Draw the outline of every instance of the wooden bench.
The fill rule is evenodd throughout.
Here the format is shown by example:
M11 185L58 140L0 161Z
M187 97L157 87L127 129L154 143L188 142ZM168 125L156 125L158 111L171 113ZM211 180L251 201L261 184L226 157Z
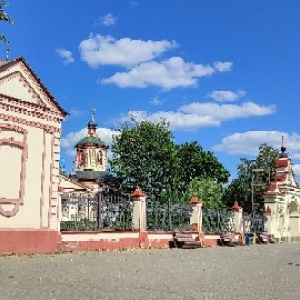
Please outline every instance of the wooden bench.
M240 240L236 239L235 237L235 233L233 232L224 232L220 234L220 241L222 246L226 245L229 246L234 247L241 244Z
M257 234L258 242L258 243L262 244L275 243L275 239L269 234L265 232L258 232L260 233L255 233Z
M176 248L191 249L195 249L200 247L201 246L201 242L193 238L191 233L174 233L173 236L173 241L174 245Z

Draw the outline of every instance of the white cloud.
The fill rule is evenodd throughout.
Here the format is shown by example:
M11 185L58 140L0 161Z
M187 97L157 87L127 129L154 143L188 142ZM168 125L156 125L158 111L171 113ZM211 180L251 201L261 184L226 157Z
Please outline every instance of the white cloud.
M87 129L85 128L76 132L72 132L68 133L66 137L62 138L61 139L61 147L66 149L66 151L69 155L73 156L75 152L74 153L74 148L77 143L83 138L87 136ZM113 138L113 136L120 133L121 132L117 131L107 128L98 128L97 131L98 136L104 143L110 147L111 147Z
M149 86L157 86L167 90L179 87L190 87L197 86L197 79L206 76L210 76L217 71L212 66L185 62L181 57L172 57L168 59L160 62L153 61L142 63L127 72L119 72L113 75L112 77L102 80L101 83L106 84L114 83L123 88L130 87L145 88Z
M292 155L292 159L299 160L300 160L300 151L299 153L295 153Z
M240 105L235 105L211 103L206 103L197 102L182 106L176 111L161 111L150 114L144 111L131 111L121 119L121 121L130 120L130 116L134 115L137 120L146 119L154 122L158 122L162 118L166 119L170 124L170 128L174 130L193 130L201 128L219 126L222 122L239 118L243 118L267 115L271 114L275 112L275 107L271 105L269 106L261 106L252 102L247 102Z
M207 102L208 103L195 102L190 104L182 106L180 110L185 113L191 113L196 114L201 117L208 115L213 116L217 120L221 121L233 119L238 118L244 118L254 116L260 116L272 114L275 112L275 107L272 105L267 106L259 105L255 103L251 102L245 102L240 105L232 104L222 104Z
M237 92L233 92L228 90L214 90L214 91L207 95L207 97L209 97L215 100L216 101L222 102L229 101L235 101L245 96L247 91L239 90Z
M82 60L88 63L92 67L97 67L101 65L114 65L126 67L130 67L138 64L142 62L150 61L162 54L164 52L172 49L178 45L175 41L169 41L165 40L157 41L147 40L149 41L137 40L133 40L129 38L124 38L117 40L110 36L105 36L98 34L96 35L91 35L88 39L81 41L79 47Z
M287 148L287 151L292 159L300 159L300 135L296 133L290 134L278 131L248 131L243 133L235 133L227 137L222 139L222 143L214 147L214 151L222 151L228 154L239 154L250 155L254 156L257 155L259 145L265 143L275 148L280 149L281 145L281 141L282 135L284 138L284 143Z
M109 13L107 14L101 18L100 19L100 24L106 26L111 26L115 24L117 19L113 14Z
M245 155L253 157L257 156L259 150L259 146L264 143L268 144L276 149L280 150L281 146L281 140L283 135L284 139L284 144L287 148L287 152L289 156L292 160L300 160L300 136L298 133L294 133L290 134L278 131L249 131L242 133L235 133L223 139L222 138L222 143L213 147L213 151L222 151L228 154ZM300 175L300 164L292 164L294 173L299 181Z
M56 49L55 51L60 57L64 59L64 64L69 64L74 62L75 61L74 59L71 51L64 49Z
M86 114L86 111L77 110L75 109L71 109L69 112L70 116L78 117L83 115Z
M149 102L151 105L156 106L160 106L163 102L164 101L160 99L156 96L157 97L152 98Z
M231 71L232 65L233 67L233 63L231 62L223 62L217 61L219 62L214 62L214 64L213 65L216 70L220 72L224 72Z
M293 171L296 177L299 178L300 178L300 164L293 164Z

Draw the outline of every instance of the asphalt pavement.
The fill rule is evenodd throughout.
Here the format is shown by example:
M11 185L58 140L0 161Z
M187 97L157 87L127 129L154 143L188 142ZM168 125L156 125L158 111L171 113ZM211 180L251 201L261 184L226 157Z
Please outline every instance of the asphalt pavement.
M18 255L0 257L0 300L88 300L105 299L109 300L162 299L262 299L274 299L300 300L300 242L291 243L194 249L174 249L130 250L123 252L96 252L62 253L51 255Z

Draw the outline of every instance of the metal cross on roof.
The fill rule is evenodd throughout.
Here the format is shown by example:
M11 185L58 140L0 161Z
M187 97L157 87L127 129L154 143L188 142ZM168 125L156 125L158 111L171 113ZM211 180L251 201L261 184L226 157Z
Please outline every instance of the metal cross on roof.
M92 111L92 115L91 120L94 121L95 114L96 110L95 108L92 108L91 113Z
M282 134L282 143L281 150L282 154L281 155L282 157L285 156L285 152L287 148L284 146L284 137Z

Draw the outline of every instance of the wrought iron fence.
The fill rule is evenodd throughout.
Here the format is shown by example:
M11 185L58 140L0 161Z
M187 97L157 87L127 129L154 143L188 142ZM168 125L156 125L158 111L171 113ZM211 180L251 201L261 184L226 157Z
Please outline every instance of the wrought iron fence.
M132 229L132 207L130 201L129 196L116 192L100 192L93 195L69 193L64 193L61 198L62 215L61 222L61 231L83 231L88 230L111 229Z
M147 229L150 231L178 231L191 230L190 219L192 211L191 207L186 204L174 203L159 203L159 201L147 200L147 208L146 212L147 216Z
M99 228L120 229L132 229L132 204L130 200L130 196L119 192L110 193L102 192L99 195Z
M266 226L267 218L264 214L259 212L254 212L256 213L249 214L245 213L244 215L243 213L243 222L246 234L248 232L262 232L266 230Z
M229 211L207 210L203 210L202 213L202 230L205 232L230 232L234 231L233 220L233 216L234 218L233 212Z

